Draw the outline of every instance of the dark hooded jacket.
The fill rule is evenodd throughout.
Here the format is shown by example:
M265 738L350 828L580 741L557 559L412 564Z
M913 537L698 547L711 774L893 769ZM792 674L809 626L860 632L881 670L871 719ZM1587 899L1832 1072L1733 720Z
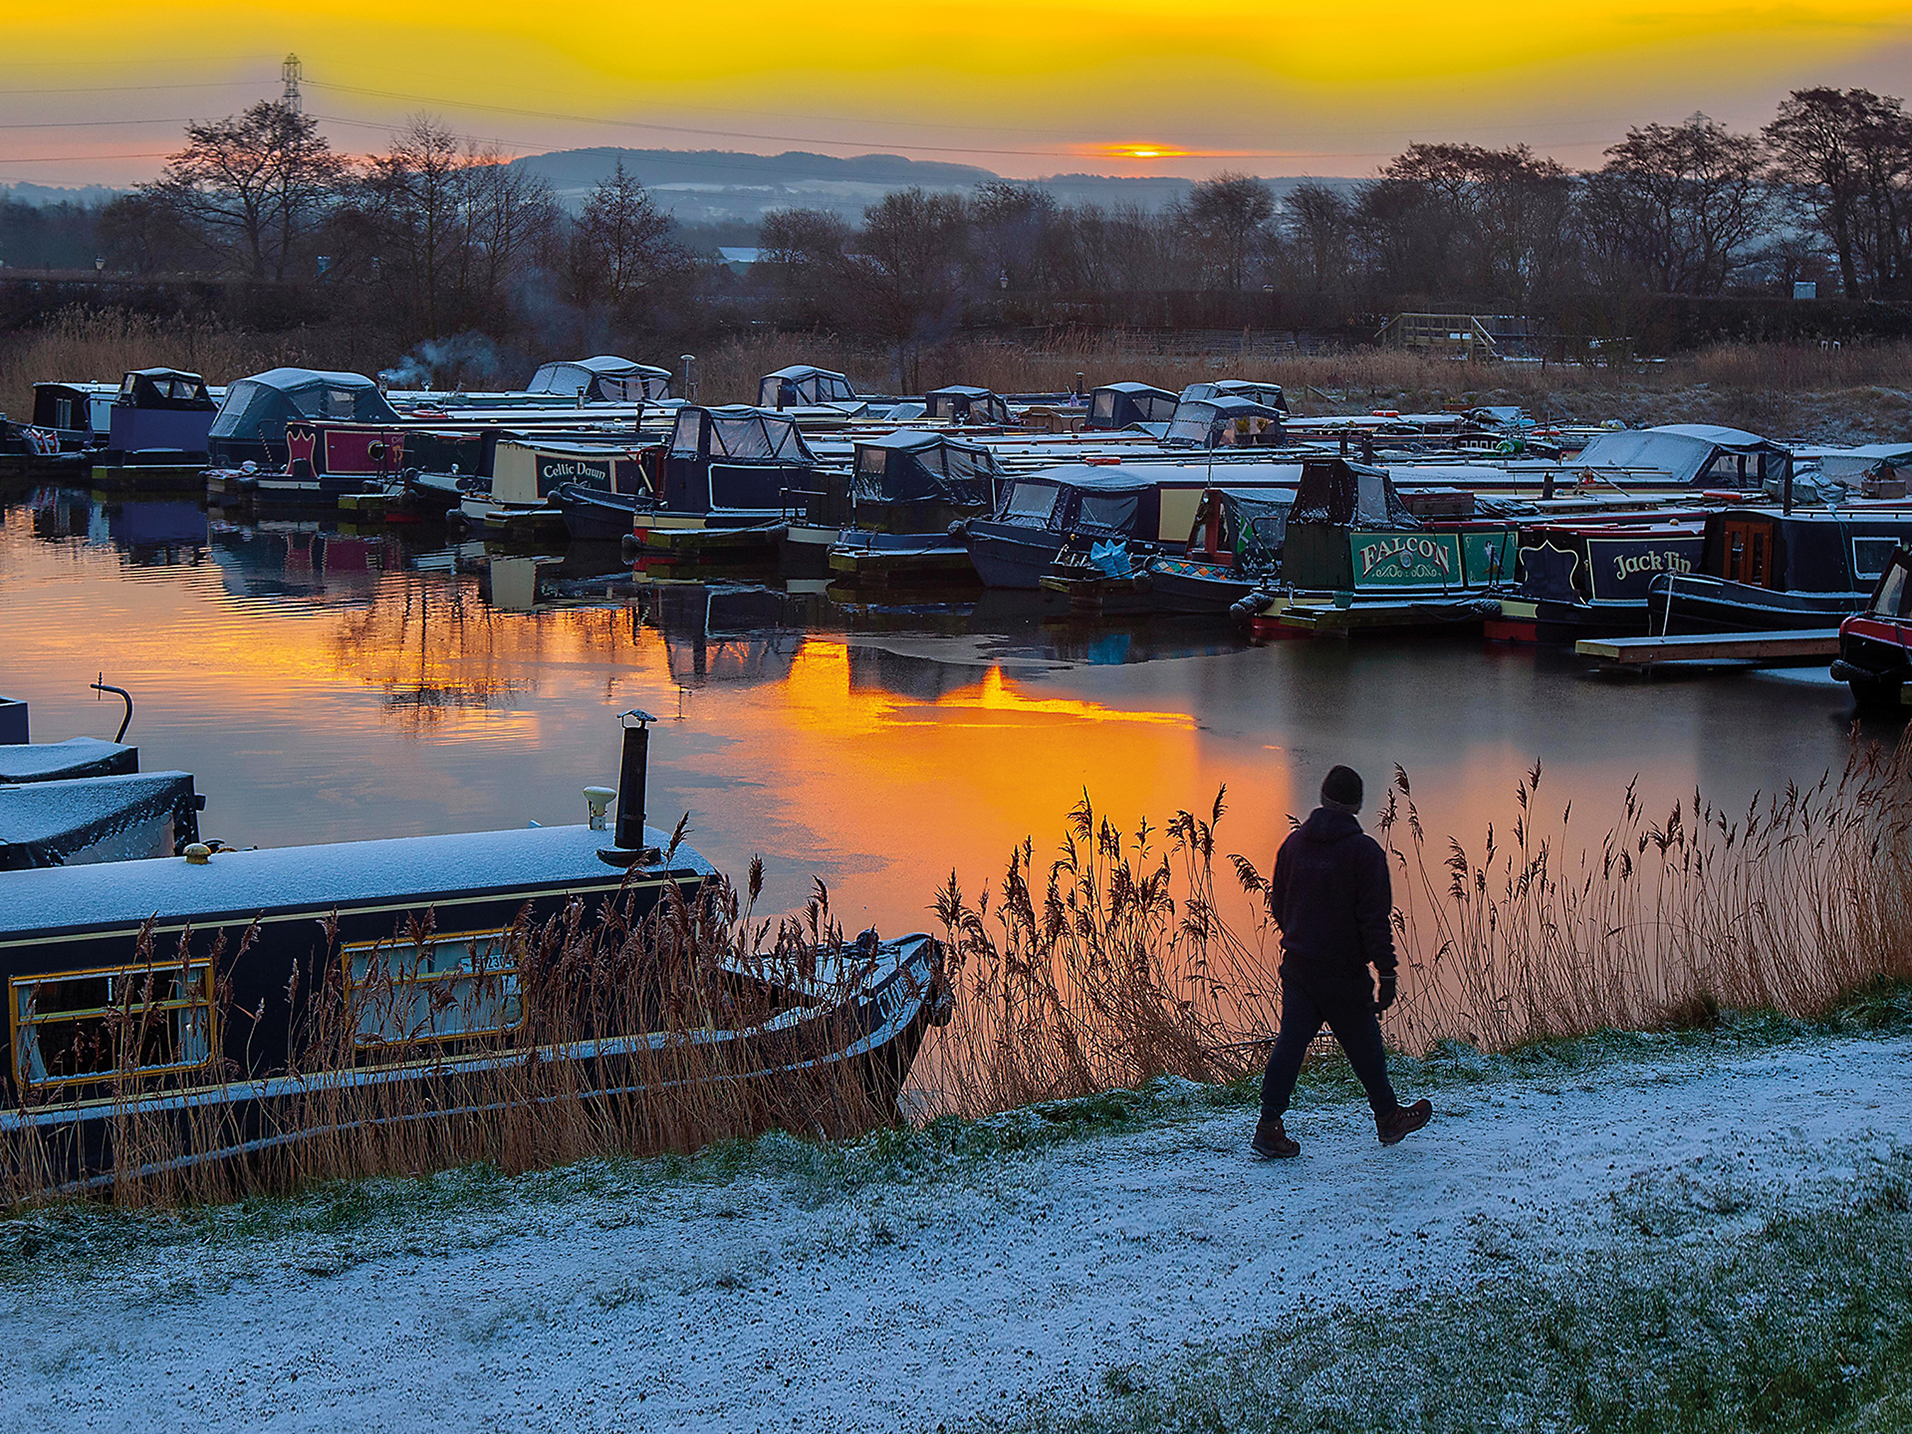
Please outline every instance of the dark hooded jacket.
M1283 975L1330 988L1368 986L1367 967L1371 964L1383 981L1395 977L1396 963L1390 921L1392 907L1390 878L1385 853L1352 814L1320 807L1284 841L1277 855L1269 896L1271 911L1281 930Z

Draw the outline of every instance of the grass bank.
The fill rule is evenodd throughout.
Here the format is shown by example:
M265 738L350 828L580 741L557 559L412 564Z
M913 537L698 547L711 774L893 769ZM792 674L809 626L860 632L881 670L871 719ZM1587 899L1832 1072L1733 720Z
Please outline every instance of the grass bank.
M1636 1181L1615 1203L1631 1233L1621 1244L1550 1270L1511 1268L1464 1291L1291 1316L1247 1337L1108 1371L1086 1403L1042 1405L1017 1418L972 1426L999 1434L1165 1434L1217 1430L1444 1434L1493 1428L1574 1431L1579 1434L1730 1434L1734 1431L1897 1431L1912 1423L1912 1240L1912 1152L1865 1164L1829 1201L1798 1201L1761 1192L1663 1180Z

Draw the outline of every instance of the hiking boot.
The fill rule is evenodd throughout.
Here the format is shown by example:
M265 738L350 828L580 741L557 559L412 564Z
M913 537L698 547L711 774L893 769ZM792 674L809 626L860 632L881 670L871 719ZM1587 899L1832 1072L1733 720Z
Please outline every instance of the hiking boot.
M1376 1112L1377 1133L1381 1144L1391 1146L1398 1143L1409 1134L1420 1129L1429 1123L1432 1113L1431 1102L1425 1098L1406 1106L1398 1106L1389 1112Z
M1298 1143L1287 1136L1282 1118L1277 1117L1272 1120L1260 1119L1251 1141L1251 1149L1256 1156L1263 1159L1290 1158L1298 1155L1300 1148Z

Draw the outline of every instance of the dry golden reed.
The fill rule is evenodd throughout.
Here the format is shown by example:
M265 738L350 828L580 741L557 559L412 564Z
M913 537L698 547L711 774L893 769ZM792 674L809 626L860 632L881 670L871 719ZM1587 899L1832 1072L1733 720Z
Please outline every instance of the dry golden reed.
M1617 824L1581 842L1569 801L1543 815L1539 764L1517 784L1508 816L1471 847L1455 837L1430 843L1406 773L1399 768L1376 828L1393 869L1402 996L1384 1022L1390 1043L1418 1053L1448 1039L1500 1051L1545 1038L1693 1023L1734 1007L1811 1017L1871 983L1912 981L1912 734L1890 747L1856 742L1844 772L1722 812L1697 791L1654 815L1630 786ZM1265 904L1267 872L1234 855L1236 900L1223 900L1213 877L1221 796L1205 818L1178 812L1161 842L1147 824L1125 839L1084 800L1046 874L1037 872L1029 842L1012 853L1004 878L971 904L954 875L936 902L954 972L956 1019L926 1055L927 1110L974 1114L1038 1100L1077 1096L1167 1073L1198 1080L1234 1079L1258 1065L1279 1019L1278 938Z

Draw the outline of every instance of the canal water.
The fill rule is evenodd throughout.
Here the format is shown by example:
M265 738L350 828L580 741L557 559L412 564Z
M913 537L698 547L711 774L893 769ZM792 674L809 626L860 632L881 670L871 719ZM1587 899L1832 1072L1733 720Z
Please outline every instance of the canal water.
M1544 799L1575 802L1575 827L1587 831L1636 777L1650 811L1698 788L1727 805L1844 764L1855 718L1848 694L1820 670L1616 682L1566 654L1454 637L1248 643L1224 623L1085 621L1027 595L969 594L952 607L738 584L635 581L614 550L543 559L296 523L228 523L190 503L103 503L48 489L0 509L0 693L30 701L35 740L114 735L120 706L87 690L97 677L132 690L142 766L191 770L208 801L202 831L233 845L274 845L582 821L584 785L616 783L619 713L635 706L656 714L648 813L658 827L687 815L693 844L731 873L764 856L769 909L797 908L820 878L847 927L923 928L936 889L955 871L971 895L1026 835L1044 858L1084 792L1124 829L1228 798L1218 846L1263 865L1334 762L1354 764L1375 789L1403 765L1430 834L1476 841L1487 822L1511 825L1520 773L1541 761Z

